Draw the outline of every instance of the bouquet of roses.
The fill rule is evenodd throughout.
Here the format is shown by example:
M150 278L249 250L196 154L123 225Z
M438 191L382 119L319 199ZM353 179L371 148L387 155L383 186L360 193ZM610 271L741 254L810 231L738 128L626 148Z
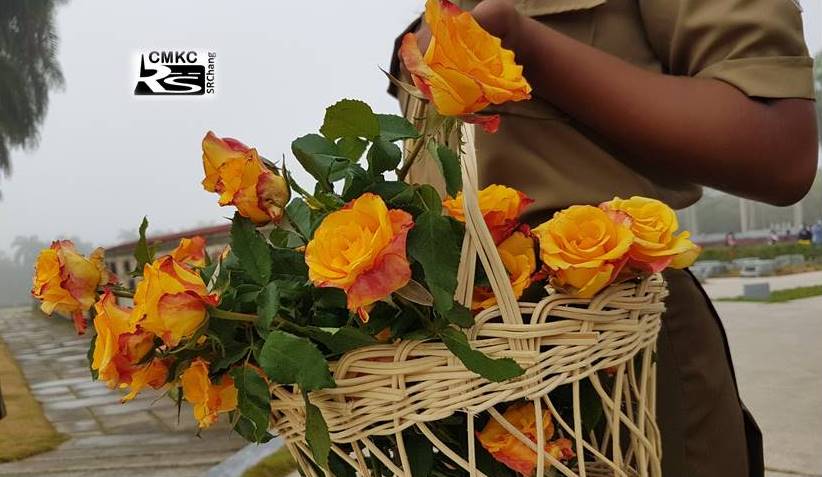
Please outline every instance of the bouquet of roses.
M312 392L336 387L329 362L355 349L407 340L439 340L470 372L499 383L520 376L524 370L511 358L493 359L472 348L463 330L473 327L475 313L496 306L496 298L481 270L477 272L471 303L454 300L462 245L465 236L460 149L436 142L442 132L460 134L462 121L477 123L490 132L499 125L499 117L480 113L488 105L529 99L530 89L514 56L470 17L446 1L429 0L425 16L434 38L423 56L412 34L406 37L400 53L415 84L397 83L408 92L434 104L422 131L400 116L375 113L362 101L345 99L327 108L320 132L297 138L291 148L299 165L317 181L311 190L297 183L283 163L277 166L238 140L207 133L202 143L203 188L219 195L219 205L235 207L230 245L217 257L208 257L202 237L185 238L171 254L157 257L142 222L136 253L138 283L134 291L119 283L102 265L102 249L84 258L68 241L58 241L41 253L35 269L33 295L42 301L42 311L70 316L81 334L89 316L96 334L89 354L93 376L115 387L129 389L122 401L130 400L147 386L165 390L172 399L189 403L201 428L207 428L225 413L238 433L253 442L269 441L271 388L289 386L302 392L307 412L305 435L316 465L348 476L333 451L322 412L311 402ZM525 194L500 184L479 190L479 207L508 274L515 298L536 299L556 290L588 299L613 282L628 280L692 262L698 251L685 232L678 234L675 213L659 201L639 197L615 199L599 206L572 206L531 230L519 217L531 201ZM476 435L497 475L532 474L537 455L493 419ZM548 452L565 462L574 458L571 441L554 430L549 413L542 420L543 430L537 431L532 403L522 402L502 406L505 417L534 442L542 431ZM444 198L431 185L406 183L403 179L422 150L441 167L447 188ZM419 460L416 475L455 475L445 463L436 462L428 445L429 459ZM435 429L446 439L454 423L445 418ZM386 438L377 444L388 449L397 444ZM452 432L451 439L465 445L464 427L461 438ZM412 144L403 158L402 140ZM132 300L131 306L120 305L118 297ZM375 475L385 470L375 458Z

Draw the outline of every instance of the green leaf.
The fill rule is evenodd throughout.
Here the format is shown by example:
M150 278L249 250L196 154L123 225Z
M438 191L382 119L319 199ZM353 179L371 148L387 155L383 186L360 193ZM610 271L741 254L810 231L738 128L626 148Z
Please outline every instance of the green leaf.
M366 149L368 142L369 141L355 137L341 137L336 143L340 153L351 161L354 162L358 161Z
M457 329L449 327L439 330L438 335L452 353L459 358L468 369L493 382L503 382L507 380L524 374L524 370L511 358L492 359L483 353L471 348L465 334Z
M395 169L401 162L402 152L397 145L378 137L372 144L366 157L369 165L368 172L373 175L380 174Z
M267 383L254 369L246 366L233 368L229 373L233 379L237 392L237 404L239 412L253 425L252 437L254 442L264 442L271 439L271 435L267 431L269 425L270 407L270 395Z
M276 384L298 384L301 389L308 391L334 387L335 383L330 373L326 359L311 341L279 330L274 330L269 333L262 348L259 358L260 365L266 373Z
M314 308L337 308L346 309L347 305L347 297L345 291L341 289L332 287L312 287L312 300Z
M308 270L303 254L294 250L285 248L270 248L270 258L273 270L272 279L305 281L308 277Z
M310 326L305 328L308 336L326 346L334 353L341 354L354 349L370 345L377 344L376 340L371 336L360 329L350 326L346 326L339 328L322 328Z
M328 469L328 458L331 446L331 441L326 422L319 408L309 401L307 394L304 395L306 410L306 441L312 453L315 462L324 469Z
M410 428L403 431L403 439L411 468L411 477L429 477L434 463L434 451L431 442L423 435Z
M462 190L462 177L459 156L453 151L444 145L439 145L432 156L436 159L445 180L447 195L454 197Z
M280 296L278 284L275 282L269 282L257 296L257 312L258 318L256 324L259 329L266 331L270 329L272 322L279 312L280 306Z
M294 155L308 174L314 177L325 190L331 190L331 178L336 177L352 162L340 152L336 144L325 137L315 134L308 134L293 141L291 147Z
M595 429L602 418L603 414L603 407L601 399L593 386L589 380L585 379L580 381L580 400L581 418L583 430L586 433L590 432Z
M475 324L474 315L469 309L455 302L452 307L448 312L443 314L443 316L447 321L460 327L461 328L470 328Z
M329 455L329 467L331 474L335 477L356 477L356 471L340 457L336 453L332 452Z
M241 267L253 281L260 285L267 284L271 276L272 263L269 251L270 247L262 236L258 232L254 224L248 219L235 213L231 230L232 250L237 257Z
M146 217L144 217L139 228L139 239L135 248L134 255L137 262L134 272L137 275L141 275L145 264L150 264L154 259L154 254L155 252L154 247L148 245L146 236L146 232L148 225L148 221Z
M434 187L429 184L415 185L415 193L420 200L423 208L437 214L441 214L442 208L442 199Z
M324 218L326 214L321 212L312 210L304 200L295 197L286 207L286 214L291 222L297 230L297 232L307 240L311 239L314 232Z
M269 240L275 247L286 248L295 248L306 244L305 242L299 234L291 230L279 228L273 228L269 236Z
M354 137L375 138L380 134L380 126L376 116L367 104L358 100L344 99L326 109L324 121L320 131L325 137L333 140L342 137Z
M369 187L368 191L378 195L392 208L398 208L405 204L410 203L414 197L414 187L404 182L396 181L386 181L384 182L378 182Z
M453 298L457 284L457 275L460 257L460 249L452 227L448 219L437 212L425 211L417 217L414 226L409 233L407 247L409 255L422 266L425 277L425 281L434 298L435 308L441 313L447 313L453 306L454 302Z
M336 192L326 192L328 191L319 190L315 191L314 198L320 204L322 212L323 213L334 211L342 208L345 204ZM342 171L343 175L339 178L344 178L345 171L351 166L349 165Z
M354 164L346 169L345 176L345 180L341 196L344 201L349 201L361 195L368 187L372 182L367 173L362 167L357 164Z
M245 358L249 351L249 346L239 346L239 345L226 350L225 355L213 363L210 367L212 372L218 372L227 369L232 365Z
M96 344L96 338L92 337L89 348L86 355L88 368L91 374L92 380L98 380L99 375L98 370L92 368L93 358L95 350Z
M232 421L236 419L236 423L234 425L234 431L249 442L261 443L265 443L271 440L274 436L266 432L266 434L262 436L258 436L256 424L251 420L241 414L237 417L235 413L231 413Z
M385 140L391 142L403 139L417 138L421 135L414 126L405 118L399 115L383 114L377 114L380 130L380 137Z

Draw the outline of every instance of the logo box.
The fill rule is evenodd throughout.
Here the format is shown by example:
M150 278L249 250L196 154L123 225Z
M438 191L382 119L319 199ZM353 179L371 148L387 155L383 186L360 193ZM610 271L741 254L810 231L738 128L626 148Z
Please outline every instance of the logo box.
M198 96L215 94L216 53L203 50L161 50L157 49L139 52L139 66L134 94L138 96Z

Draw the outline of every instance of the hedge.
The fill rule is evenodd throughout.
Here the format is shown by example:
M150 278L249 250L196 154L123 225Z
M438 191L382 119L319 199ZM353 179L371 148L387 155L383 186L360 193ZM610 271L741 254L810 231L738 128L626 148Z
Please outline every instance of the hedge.
M710 260L729 261L735 258L755 257L765 259L771 259L781 255L801 254L807 259L813 259L822 258L822 247L795 243L782 243L771 245L765 244L738 246L733 251L731 247L721 246L706 247L700 256L698 260Z

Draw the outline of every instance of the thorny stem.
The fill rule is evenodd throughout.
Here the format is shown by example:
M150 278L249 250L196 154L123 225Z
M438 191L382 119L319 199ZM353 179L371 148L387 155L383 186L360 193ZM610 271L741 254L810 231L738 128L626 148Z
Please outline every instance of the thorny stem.
M445 117L433 112L426 120L422 134L408 154L403 165L397 173L398 179L404 181L411 168L417 159L420 153L427 143L434 138L444 124L447 122Z
M125 298L134 298L134 293L130 291L123 290L123 289L108 287L107 290L115 296ZM106 289L101 289L103 290L98 290L99 293L103 293Z
M430 138L428 135L424 135L416 142L410 152L403 165L397 174L399 180L404 181L408 173L415 162L416 159L426 143L428 142Z
M211 317L228 320L238 321L253 322L257 320L257 316L255 315L244 313L230 311L214 308L209 308L209 314Z

